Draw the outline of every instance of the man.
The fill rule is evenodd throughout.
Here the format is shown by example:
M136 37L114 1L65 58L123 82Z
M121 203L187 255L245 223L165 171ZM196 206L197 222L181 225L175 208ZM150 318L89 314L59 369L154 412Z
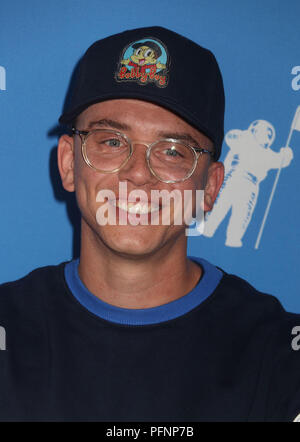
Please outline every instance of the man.
M224 179L223 165L219 161L223 136L224 96L221 74L212 53L168 29L153 27L127 31L96 42L82 58L72 92L60 122L70 126L72 133L61 136L58 147L58 165L64 189L75 193L81 213L81 248L79 260L36 270L18 281L2 285L0 289L0 323L6 330L6 351L1 351L0 414L3 420L196 421L207 420L294 420L300 411L300 357L292 344L292 329L300 323L299 316L286 313L274 297L259 293L245 281L227 274L203 259L186 257L187 238L185 222L175 223L175 217L184 210L170 199L169 204L152 202L151 191L177 191L184 199L185 191L191 191L193 215L197 210L196 192L204 189L203 211L210 211ZM144 70L121 63L142 47L144 52L139 62L142 66L154 45L159 46L154 65ZM128 192L139 191L139 198L134 203L121 192L120 183L126 184ZM170 209L170 224L162 222L165 206ZM98 213L105 205L109 220L106 224ZM155 212L157 223L151 222Z

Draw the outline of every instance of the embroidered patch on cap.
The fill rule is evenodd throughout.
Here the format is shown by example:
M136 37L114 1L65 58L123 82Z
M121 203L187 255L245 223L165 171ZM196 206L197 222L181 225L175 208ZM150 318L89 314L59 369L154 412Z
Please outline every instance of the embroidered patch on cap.
M125 81L132 81L137 82L142 85L152 82L159 87L166 87L168 82L168 71L170 63L169 57L166 49L162 42L153 38L145 38L136 41L127 46L123 51L118 65L118 69L115 76L116 80L120 82Z

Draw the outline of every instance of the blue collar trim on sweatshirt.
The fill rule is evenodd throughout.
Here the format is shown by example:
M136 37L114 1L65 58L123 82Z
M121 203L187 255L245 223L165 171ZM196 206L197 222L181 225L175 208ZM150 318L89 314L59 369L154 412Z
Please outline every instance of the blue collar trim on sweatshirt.
M195 257L187 257L201 265L203 270L203 274L199 282L191 292L178 299L163 305L151 308L141 309L129 309L117 307L104 302L93 294L85 287L80 278L78 272L79 259L71 261L65 265L65 279L70 290L73 295L85 308L99 317L108 321L120 324L133 325L146 325L155 324L174 319L185 314L199 305L213 293L220 281L223 275L222 271L218 269L207 261L201 258Z

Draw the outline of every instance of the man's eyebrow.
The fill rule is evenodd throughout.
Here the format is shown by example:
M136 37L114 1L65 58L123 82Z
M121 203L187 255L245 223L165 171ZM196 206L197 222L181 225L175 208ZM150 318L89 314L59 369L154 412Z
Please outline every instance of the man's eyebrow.
M128 125L115 120L105 118L98 120L89 122L88 127L87 125L87 130L90 130L95 127L108 127L119 130L124 131L129 130L132 128ZM191 134L184 132L168 132L160 131L157 135L162 138L171 138L180 140L185 141L195 147L200 147L201 143L198 142Z
M89 130L96 126L99 127L108 127L119 130L129 130L130 128L129 126L123 123L121 123L117 121L109 119L100 119L102 120L93 121L89 122L88 127L87 125L87 130Z
M199 142L191 135L188 133L168 132L159 132L159 136L160 136L163 138L171 138L180 140L185 141L195 147L199 146Z

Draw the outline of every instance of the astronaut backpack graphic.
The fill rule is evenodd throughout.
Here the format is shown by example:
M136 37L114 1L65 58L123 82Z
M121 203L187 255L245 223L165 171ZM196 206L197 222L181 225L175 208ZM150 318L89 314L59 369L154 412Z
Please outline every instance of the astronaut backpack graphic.
M257 250L281 169L289 166L293 158L293 152L289 145L293 130L300 130L300 105L296 111L290 130L286 146L276 152L270 148L276 137L274 126L266 120L257 120L251 123L247 130L232 129L225 136L225 142L230 149L224 161L225 173L224 181L218 197L212 211L208 214L205 222L203 235L211 238L227 214L231 211L226 233L226 240L225 245L231 247L241 247L243 237L251 220L257 201L259 193L260 183L264 180L271 169L277 169L277 174L255 247Z
M123 51L119 63L115 77L117 81L133 81L138 82L141 86L151 82L159 87L166 87L168 82L168 67L170 63L168 54L166 49L162 42L157 39L151 38L145 38L129 44Z

